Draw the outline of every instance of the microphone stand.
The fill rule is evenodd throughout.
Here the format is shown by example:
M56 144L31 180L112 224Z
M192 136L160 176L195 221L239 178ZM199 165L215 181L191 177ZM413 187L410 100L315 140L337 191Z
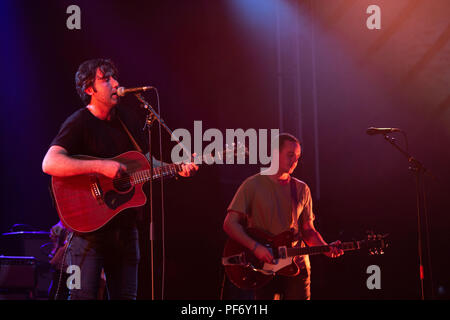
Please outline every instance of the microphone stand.
M173 133L173 131L166 125L164 121L148 102L147 103L140 93L134 95L138 98L137 99L142 103L143 108L155 118L170 135L173 140L177 142L188 154L190 154L190 150L185 147Z
M383 134L386 141L396 148L400 153L408 159L409 167L408 169L415 174L417 215L418 241L419 266L421 290L421 299L425 301L425 280L429 281L429 283L431 294L430 298L433 298L433 286L430 251L429 246L429 234L428 217L426 205L426 198L424 186L424 176L427 174L434 178L434 176L424 167L422 163L413 157L406 151L396 144L395 139L385 134ZM426 242L427 272L424 271L424 259L423 236L425 236ZM421 201L423 208L423 214L421 211ZM421 226L423 221L426 226Z
M146 112L146 118L145 125L143 130L147 129L149 156L150 171L149 188L150 224L149 234L150 246L151 275L151 294L152 300L155 300L155 296L154 273L154 240L153 225L154 221L153 210L153 167L152 144L152 138L151 128L155 119L153 115L149 112ZM137 97L140 94L136 94Z
M151 150L152 143L151 142L151 128L155 120L159 122L171 136L173 140L180 144L183 149L190 154L188 150L179 140L168 127L158 113L154 109L143 97L140 93L136 93L135 95L137 99L141 102L142 106L147 112L146 117L146 121L145 125L144 130L147 129L149 149L150 176L149 183L150 219L150 250L151 268L152 296L152 300L155 300L155 296L154 289L155 288L154 281L154 231L153 226L154 222L153 207L153 158ZM163 175L161 175L161 184L163 179ZM162 283L162 288L164 285ZM162 163L162 160L159 161Z

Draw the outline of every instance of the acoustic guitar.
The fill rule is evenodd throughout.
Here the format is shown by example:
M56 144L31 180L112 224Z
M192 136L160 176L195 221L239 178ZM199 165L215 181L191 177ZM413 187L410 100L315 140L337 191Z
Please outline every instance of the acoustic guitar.
M67 177L52 177L52 189L58 214L65 227L72 231L83 233L91 232L101 228L122 211L128 208L143 206L146 202L147 198L143 190L143 184L152 178L156 180L162 177L172 177L182 170L182 164L170 164L154 168L151 173L149 161L143 154L136 151L130 151L110 159L124 164L127 168L126 173L116 178L109 178L103 175L94 173ZM217 152L215 156L222 160L247 152L246 146L233 144L232 147L228 148L221 152ZM211 164L216 159L209 155L203 155L200 163ZM93 157L80 155L74 157L78 159L91 160L100 159ZM193 158L192 162L199 163L199 159Z

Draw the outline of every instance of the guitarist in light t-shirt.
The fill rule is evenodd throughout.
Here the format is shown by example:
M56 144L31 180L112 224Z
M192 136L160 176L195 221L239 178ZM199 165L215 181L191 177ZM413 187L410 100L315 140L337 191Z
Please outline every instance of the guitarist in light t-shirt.
M275 236L289 230L297 231L301 236L302 241L309 246L319 246L328 245L314 226L314 215L312 209L312 201L309 187L303 182L291 176L296 167L301 154L301 148L298 139L288 133L283 133L278 136L280 148L272 150L272 166L276 159L279 164L277 173L272 175L257 174L248 178L241 184L227 210L227 214L223 226L224 230L230 238L249 250L260 260L267 263L274 263L274 258L271 252L263 245L254 239L246 232L246 228L254 228ZM296 263L300 268L300 273L294 277L277 275L267 285L255 290L255 299L267 300L276 298L287 299L310 299L310 267L308 255L303 257L295 257ZM337 241L330 244L332 249L324 254L333 258L343 255L343 250L337 247L341 241ZM292 210L292 194L291 183L295 183L296 196L298 200L295 210Z

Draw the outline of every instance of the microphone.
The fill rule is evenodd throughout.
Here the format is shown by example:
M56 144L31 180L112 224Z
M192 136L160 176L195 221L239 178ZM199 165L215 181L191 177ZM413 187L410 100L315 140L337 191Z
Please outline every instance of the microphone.
M145 86L141 87L129 88L119 87L117 90L117 95L120 96L124 96L129 93L138 93L150 90L154 88L153 86Z
M370 135L381 134L385 134L394 132L398 132L402 131L401 129L397 128L381 128L369 127L366 131L367 134Z

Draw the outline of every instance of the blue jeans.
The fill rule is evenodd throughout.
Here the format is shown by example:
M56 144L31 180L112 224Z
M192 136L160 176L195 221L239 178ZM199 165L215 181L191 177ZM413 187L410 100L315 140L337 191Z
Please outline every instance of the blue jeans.
M135 300L137 295L138 266L140 258L138 234L138 230L134 227L126 228L109 228L91 233L79 235L75 234L72 239L68 249L68 265L77 265L80 269L80 277L81 289L74 288L69 291L69 300L96 300L98 294L102 269L104 269L106 278L107 289L110 299L115 300Z

